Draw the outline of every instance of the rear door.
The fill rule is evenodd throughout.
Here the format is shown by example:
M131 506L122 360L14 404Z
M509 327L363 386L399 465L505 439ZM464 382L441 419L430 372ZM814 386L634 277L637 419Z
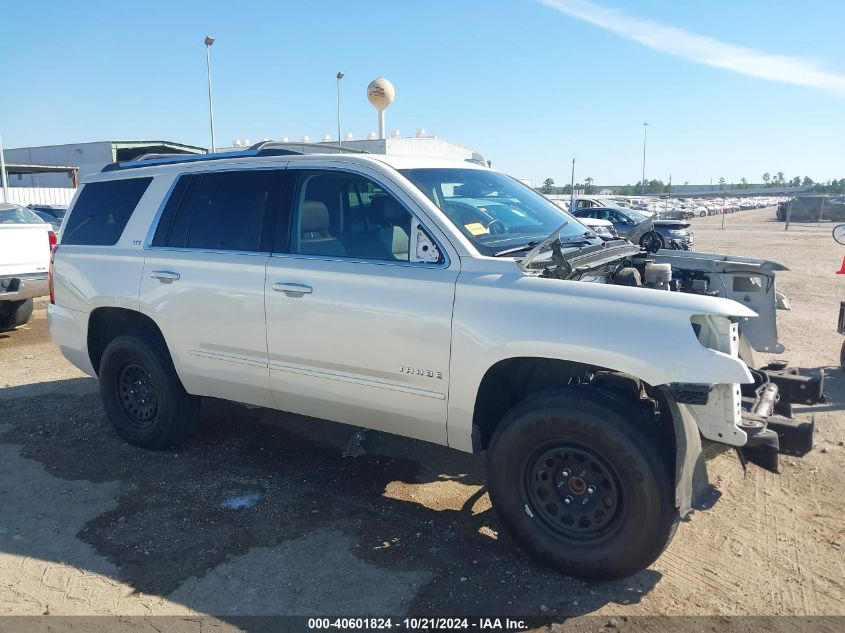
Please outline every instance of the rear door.
M295 180L289 221L282 225L275 251L267 265L266 298L270 384L276 408L446 444L446 413L450 363L451 321L459 259L444 251L444 239L419 224L412 201L370 169L298 169L291 165L288 174ZM442 240L437 246L442 257L429 263L417 262L415 243L424 239Z
M183 384L190 393L267 406L272 405L268 380L264 302L265 270L272 244L277 207L280 199L284 170L220 170L181 176L176 183L161 216L146 256L140 291L141 309L155 320L164 334Z

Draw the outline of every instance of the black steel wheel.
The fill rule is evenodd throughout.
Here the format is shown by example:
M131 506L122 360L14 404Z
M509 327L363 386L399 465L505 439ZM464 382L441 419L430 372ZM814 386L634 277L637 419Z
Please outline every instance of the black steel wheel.
M492 504L506 530L524 550L542 563L569 575L593 579L619 579L638 573L654 562L672 540L679 519L674 495L674 449L656 426L656 421L630 402L605 391L589 387L569 387L537 394L515 405L498 424L487 449L487 481Z
M157 400L152 378L147 370L136 362L129 362L124 365L117 374L116 378L120 404L128 418L141 430L148 428L154 420L157 410Z
M190 434L194 426L199 406L199 398L186 392L176 372L168 350L160 338L150 333L136 333L117 336L106 345L99 366L98 374L101 394L106 414L117 432L129 443L147 448L159 448L176 444Z
M578 444L563 442L556 442L537 450L526 462L525 473L526 494L532 507L548 529L565 539L591 541L611 537L621 514L622 497L618 476L609 461L595 451Z

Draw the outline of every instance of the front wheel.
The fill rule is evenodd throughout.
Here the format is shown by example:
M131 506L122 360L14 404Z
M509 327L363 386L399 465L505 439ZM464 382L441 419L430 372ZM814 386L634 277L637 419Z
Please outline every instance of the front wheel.
M674 502L673 451L649 419L630 415L631 405L590 387L553 391L521 402L506 414L491 439L487 459L489 492L495 510L512 538L537 560L568 575L591 579L619 579L635 574L652 564L670 543L679 519Z

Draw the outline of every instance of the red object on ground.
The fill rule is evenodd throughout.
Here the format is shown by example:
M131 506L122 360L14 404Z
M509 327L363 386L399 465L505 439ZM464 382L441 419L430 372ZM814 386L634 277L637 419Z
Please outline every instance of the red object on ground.
M843 261L840 270L836 271L836 274L845 274L845 258L843 258Z

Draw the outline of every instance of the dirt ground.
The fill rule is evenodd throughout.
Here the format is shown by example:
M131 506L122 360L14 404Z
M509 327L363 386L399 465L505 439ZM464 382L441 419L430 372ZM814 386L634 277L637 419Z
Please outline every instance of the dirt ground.
M778 275L778 288L791 299L793 311L780 314L780 331L791 365L827 373L828 403L796 409L801 416L816 416L816 449L804 458L782 458L782 475L751 466L745 475L733 451L710 461L711 479L723 495L710 511L696 513L682 525L667 552L649 569L621 583L586 583L548 571L529 561L500 529L485 492L483 458L379 433L369 433L365 456L341 457L353 429L327 422L215 401L205 401L199 431L178 449L150 452L128 446L114 434L102 410L96 383L68 364L49 340L43 300L29 325L0 336L0 615L214 615L222 623L237 623L238 616L285 614L383 615L428 614L541 616L550 623L589 615L602 617L592 629L615 626L641 615L845 615L845 412L845 384L838 366L842 337L835 332L839 301L845 297L845 278L835 276L845 251L831 239L831 225L792 225L787 233L768 208L726 216L695 219L696 250L770 258L792 269Z

